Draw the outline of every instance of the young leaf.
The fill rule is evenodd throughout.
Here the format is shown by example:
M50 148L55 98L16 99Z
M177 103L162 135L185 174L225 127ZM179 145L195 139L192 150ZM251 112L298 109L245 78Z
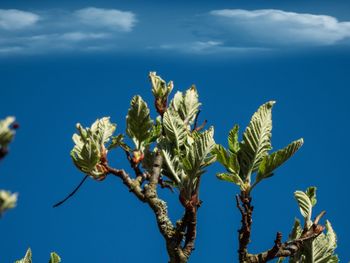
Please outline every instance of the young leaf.
M174 97L170 105L171 105L170 108L177 112L183 121L185 125L187 125L192 124L195 118L201 104L198 100L198 94L197 90L194 85L191 88L187 90L184 95L182 92L177 92Z
M329 221L327 219L326 224L326 234L322 233L319 236L312 240L308 240L305 244L300 258L304 257L303 263L336 263L339 261L338 256L334 254L337 246L336 241L336 235Z
M173 88L173 83L171 80L167 85L166 83L163 79L156 74L156 72L151 72L150 71L149 76L152 86L152 91L153 95L157 98L167 98L168 94L169 95Z
M147 105L140 96L134 96L131 102L131 106L128 112L126 119L127 124L126 132L129 137L134 141L135 146L137 150L143 150L143 142L148 139L150 135L152 126L153 126L153 122L150 117L150 111Z
M8 117L3 120L0 120L0 149L2 148L6 148L8 145L12 140L14 136L15 132L11 127L12 124L14 123L15 119L14 117Z
M101 145L107 143L110 139L116 129L116 125L111 123L110 121L110 117L104 117L100 119L98 119L92 124L91 129L91 133L96 135L96 141Z
M238 136L239 126L237 125L235 125L230 131L229 133L228 140L229 149L231 153L233 153L237 154L240 149L239 141L238 140Z
M108 147L108 150L110 150L119 146L120 147L127 151L131 151L131 149L124 141L124 135L122 134L118 134L117 136L113 136L112 138L112 142L111 143Z
M312 208L312 204L310 199L306 193L302 191L297 191L293 194L296 199L298 203L302 216L305 218L306 222L308 222L311 220Z
M26 253L23 259L15 261L15 263L32 263L32 253L30 248L29 248Z
M12 193L8 191L0 190L0 218L4 212L15 207L17 202L17 198L18 194L16 193Z
M306 191L306 194L309 198L312 204L312 206L315 206L317 202L316 196L316 192L317 188L315 187L308 187Z
M271 132L272 128L271 111L273 106L275 102L271 101L260 106L258 110L254 114L250 122L243 135L243 140L240 145L239 158L243 177L250 181L250 177L251 173L257 170L264 157L267 155L269 150L271 150Z
M50 255L50 259L49 263L60 263L61 261L61 259L59 255L54 252L53 251Z
M225 181L234 183L239 186L242 186L244 183L240 177L237 173L220 173L216 175L218 179Z
M215 155L216 155L216 160L220 163L226 168L228 169L229 168L230 160L230 156L226 149L221 145L217 144L213 149L212 153Z
M231 173L234 173L239 174L240 169L237 157L237 155L233 153L230 154L224 147L218 144L213 148L212 153L212 154L216 156L216 160L222 164L226 169L228 171Z
M198 173L205 167L209 165L216 160L212 158L210 154L215 146L215 142L213 137L214 133L214 131L213 127L210 127L209 129L202 133L197 137L195 139L193 144L191 145L189 155L189 160L191 163L192 169L188 172L193 176L197 176Z
M166 135L168 139L176 145L177 149L181 149L180 148L185 142L187 135L186 127L185 126L183 121L178 114L174 110L170 109L169 109L164 113L163 120L164 130Z
M73 161L77 168L83 172L91 176L95 179L101 179L105 178L106 172L100 164L101 159L106 153L106 144L109 140L116 128L115 124L110 123L109 117L105 117L101 119L97 119L92 125L91 128L83 128L79 123L76 125L78 133L74 134L72 138L75 144L70 154Z
M300 223L299 219L295 218L294 226L293 227L288 239L289 241L294 240L300 237L301 234L303 230Z
M182 170L180 166L179 161L177 158L178 157L172 157L170 153L166 150L162 149L162 153L164 160L169 172L168 175L169 179L170 179L177 184L179 184L181 181L179 177L180 174L182 174Z
M283 149L279 150L275 152L270 155L266 155L263 159L259 166L257 175L256 180L256 182L258 182L265 178L270 177L273 171L280 166L285 162L292 156L293 156L296 151L303 145L303 139L299 139L299 140L293 142Z

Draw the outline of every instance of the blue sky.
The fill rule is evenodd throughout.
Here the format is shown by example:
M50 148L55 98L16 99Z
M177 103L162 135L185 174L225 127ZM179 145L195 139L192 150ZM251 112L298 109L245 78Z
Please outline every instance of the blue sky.
M45 262L50 251L56 250L67 262L166 262L166 256L163 241L157 230L153 215L145 205L139 203L116 178L108 178L102 182L88 181L75 197L63 206L53 210L51 206L71 190L84 177L72 164L69 153L73 145L71 138L77 121L88 127L98 117L109 116L117 124L119 132L125 130L125 118L130 100L134 94L139 94L153 106L150 86L147 77L149 71L156 71L167 80L174 80L176 90L183 90L196 83L203 104L201 116L214 126L216 142L225 144L228 131L237 122L243 129L259 105L272 99L277 101L273 114L273 145L276 150L303 136L305 142L303 148L270 179L262 183L253 194L255 209L251 250L255 252L269 248L273 243L276 231L282 231L286 238L296 216L300 217L292 192L315 184L319 188L316 212L324 209L338 234L339 242L338 253L343 261L349 260L347 248L350 241L349 235L347 192L350 181L346 167L349 144L347 138L350 127L348 122L350 90L350 4L346 1L248 1L179 1L175 2L155 1L122 1L0 1L0 63L1 93L0 118L14 114L21 125L9 155L0 165L0 187L20 193L18 207L8 213L0 220L1 238L0 262L12 262L22 256L28 247L32 247L35 262ZM215 173L222 170L219 165L213 165L202 179L201 198L204 202L199 212L199 234L191 262L236 262L237 233L240 218L234 203L234 195L238 190L235 186L216 180ZM160 194L169 200L170 214L174 221L182 212L175 195L162 190ZM112 153L110 158L115 167L128 167L121 152Z

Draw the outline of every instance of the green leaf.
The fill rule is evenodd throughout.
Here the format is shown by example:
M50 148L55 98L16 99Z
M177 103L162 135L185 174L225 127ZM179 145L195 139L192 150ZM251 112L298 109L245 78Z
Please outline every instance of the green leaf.
M295 220L294 225L290 234L289 235L289 239L288 239L289 241L294 240L300 237L301 234L303 230L301 226L300 221L299 219L295 218Z
M271 176L273 171L280 166L285 162L292 156L293 156L296 151L300 149L300 148L303 144L303 139L299 139L299 140L293 142L283 149L279 150L275 152L270 155L266 155L261 162L259 166L257 175L256 180L256 182L258 182L265 178L267 178Z
M126 119L126 127L127 125L126 131L127 135L134 141L135 146L137 150L143 150L143 142L147 140L150 135L152 126L153 126L153 122L150 117L150 111L147 105L140 96L134 96L131 102L131 106L128 112Z
M230 154L224 147L218 144L213 148L212 153L216 156L216 160L224 166L228 172L232 173L239 174L240 169L237 157L237 155L233 153Z
M183 121L177 113L171 109L169 109L164 113L163 120L164 130L167 138L175 145L178 150L179 150L182 145L184 145L187 135L187 131Z
M211 127L209 129L200 134L199 135L199 136L195 138L194 142L191 146L189 154L189 160L191 161L192 165L191 173L194 175L200 170L209 165L215 161L210 154L215 146L215 142L213 137L214 135L214 129L215 128Z
M246 180L250 181L251 173L257 170L260 164L271 148L271 134L272 126L271 111L275 101L271 101L266 103L259 107L258 111L253 115L251 120L243 135L243 140L240 145L239 158L240 163L241 167L242 175Z
M165 98L169 95L173 88L173 83L171 80L167 85L166 83L163 79L156 74L156 72L151 72L150 71L149 76L152 86L152 91L153 95L157 98L162 98L167 99Z
M295 197L297 201L302 215L306 221L306 222L310 222L312 213L312 204L310 199L306 193L302 191L297 191L294 193L294 197Z
M239 186L242 186L244 183L240 177L237 173L220 173L216 175L218 179L225 181L234 183Z
M157 117L156 123L152 128L149 136L145 142L145 147L146 147L152 143L157 141L157 140L162 134L162 124L160 116Z
M238 140L238 136L239 126L237 125L235 125L230 131L229 133L228 140L229 149L231 153L235 153L236 154L238 153L240 149L240 145Z
M317 202L316 195L317 188L313 186L314 187L308 187L305 193L306 193L306 194L309 198L312 204L312 206L315 206Z
M59 255L54 252L53 251L50 255L50 259L49 263L60 263L61 261L61 259Z
M183 173L183 171L180 165L179 161L177 157L172 157L169 151L163 149L161 150L166 166L168 171L167 175L169 178L170 179L177 184L178 184L182 181L181 180L179 176L180 174L180 177Z
M30 248L29 248L26 253L23 259L15 261L15 263L32 263L32 253Z
M6 117L4 120L0 120L0 149L2 148L6 148L11 141L12 141L15 134L15 132L11 127L12 123L13 124L15 120L15 118L11 116L10 117Z
M193 86L185 92L185 94L178 92L175 94L174 98L171 103L171 108L179 114L185 125L189 125L192 124L199 110L201 103L199 103L198 98L198 94L197 89Z
M108 150L115 149L113 148L119 147L123 148L126 151L131 151L131 149L124 141L124 136L123 134L119 134L116 136L114 136L113 135L111 144L108 146Z
M230 156L226 149L221 145L217 144L213 149L212 153L216 155L216 160L220 163L226 168L229 168L230 160Z
M17 202L17 198L18 194L16 193L12 193L8 191L0 190L0 218L4 212L15 207Z
M110 117L105 117L101 119L97 119L92 125L91 128L84 128L78 123L76 126L78 133L75 133L72 138L75 144L70 154L73 161L77 168L83 172L91 176L95 179L100 179L105 178L106 172L100 164L101 158L105 157L107 144L116 128L115 124L110 123Z
M300 258L303 258L302 263L336 263L339 261L338 256L334 254L337 246L336 241L337 243L337 238L335 233L329 221L326 221L326 234L322 233L316 238L312 240L305 242L303 251Z
M98 119L92 124L91 129L91 133L96 137L96 141L101 145L107 143L110 139L116 129L116 125L111 123L109 117L104 117L100 119Z

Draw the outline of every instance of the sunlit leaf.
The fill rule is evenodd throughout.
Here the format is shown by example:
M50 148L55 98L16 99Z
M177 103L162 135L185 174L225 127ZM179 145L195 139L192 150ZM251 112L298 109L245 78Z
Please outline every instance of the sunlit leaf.
M293 142L283 149L279 150L275 152L270 155L266 155L261 162L258 169L256 180L258 182L265 178L270 177L273 171L280 166L285 162L292 156L293 156L296 151L303 145L303 139L299 139L299 140Z
M275 101L270 101L260 106L258 110L254 114L248 126L243 134L243 140L240 145L239 158L241 168L241 172L244 177L250 180L251 173L257 170L260 164L271 148L271 132L272 128L271 111Z
M151 129L153 125L153 122L150 117L150 111L147 105L140 96L134 96L131 101L131 105L126 118L126 127L127 125L126 132L127 134L134 142L136 149L143 150L143 144L149 137L151 133Z

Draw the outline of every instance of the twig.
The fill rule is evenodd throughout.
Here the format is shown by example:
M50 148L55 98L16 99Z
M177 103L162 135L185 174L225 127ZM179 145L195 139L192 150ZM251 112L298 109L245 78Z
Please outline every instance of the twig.
M197 127L199 114L200 114L201 110L198 110L198 111L195 117L194 124L192 131L195 131Z
M128 188L130 192L133 192L136 196L137 198L143 202L145 202L145 197L142 188L140 187L140 183L136 180L131 179L129 175L123 170L116 169L111 167L107 166L108 173L116 176L119 177Z
M289 257L295 255L304 245L306 241L315 239L321 234L324 229L324 227L318 224L319 221L325 213L323 210L315 219L311 227L303 227L305 229L299 238L289 241L282 243L282 234L279 232L277 233L275 242L273 247L267 251L257 254L246 254L246 258L245 261L241 261L239 262L254 263L264 263L273 259L281 257Z
M65 198L61 201L53 205L53 208L57 207L61 205L75 194L83 184L89 176L90 175L85 175L85 176L74 190Z

